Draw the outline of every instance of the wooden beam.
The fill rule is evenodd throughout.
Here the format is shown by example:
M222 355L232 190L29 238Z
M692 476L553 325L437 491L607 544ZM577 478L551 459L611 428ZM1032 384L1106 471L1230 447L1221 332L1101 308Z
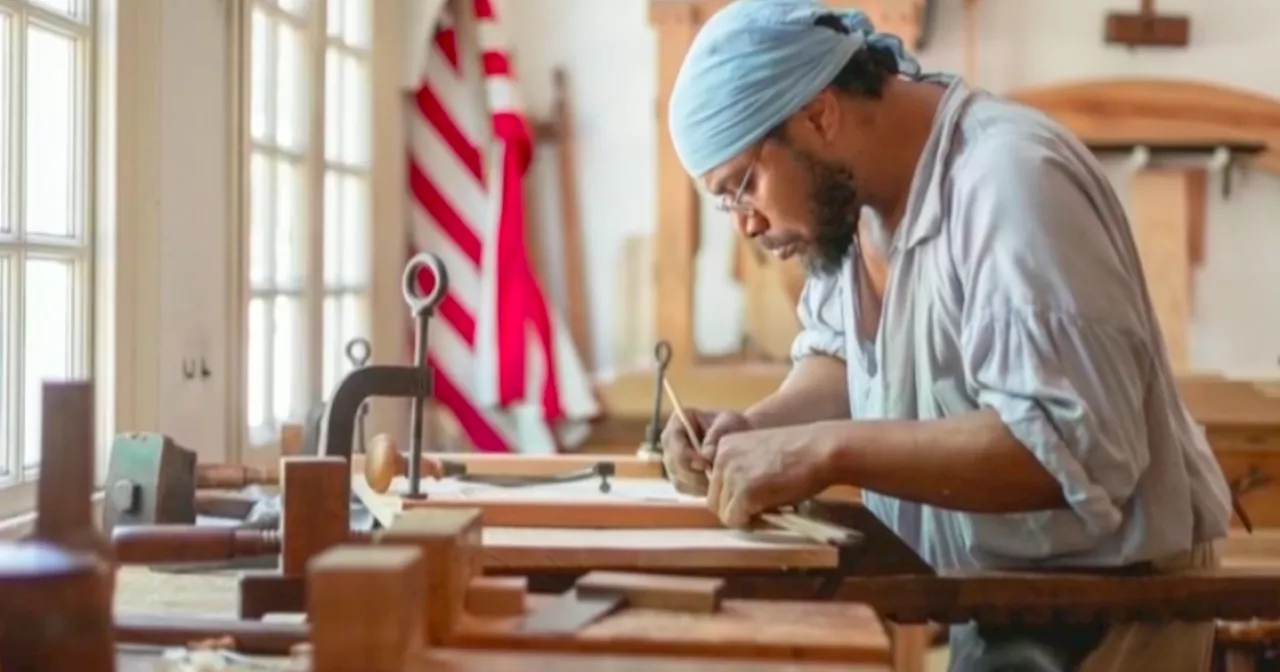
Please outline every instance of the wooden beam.
M696 359L696 345L694 339L694 269L699 240L699 210L698 196L680 161L668 131L667 109L674 83L685 55L699 28L697 7L687 6L683 12L654 12L654 18L659 19L658 56L659 93L657 112L659 141L658 164L658 217L654 241L655 324L657 338L668 341L672 347L671 368L688 368Z
M1186 172L1180 171L1146 170L1134 175L1131 187L1131 223L1148 288L1174 371L1179 372L1189 369L1190 296L1188 283L1192 273L1191 259L1188 248L1190 220Z

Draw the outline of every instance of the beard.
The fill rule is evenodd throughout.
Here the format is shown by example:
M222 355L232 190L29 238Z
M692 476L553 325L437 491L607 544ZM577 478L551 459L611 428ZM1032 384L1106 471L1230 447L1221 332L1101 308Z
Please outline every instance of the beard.
M854 176L849 169L821 161L806 152L793 149L796 159L809 174L811 187L809 199L814 219L814 234L803 260L804 266L809 273L822 276L831 276L839 273L845 260L851 252L857 234L861 205L854 183Z

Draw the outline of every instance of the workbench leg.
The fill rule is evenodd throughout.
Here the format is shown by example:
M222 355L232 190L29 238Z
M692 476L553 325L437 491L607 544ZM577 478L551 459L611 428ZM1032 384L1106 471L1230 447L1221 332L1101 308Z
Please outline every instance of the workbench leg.
M238 610L240 619L249 620L258 620L270 613L297 613L304 612L306 608L306 588L304 576L282 576L278 574L256 574L246 573L238 580L239 598Z
M1256 661L1257 657L1255 652L1246 648L1237 647L1233 647L1225 650L1223 654L1223 672L1256 672L1257 668Z
M926 624L916 625L895 625L891 626L893 661L893 672L925 672L925 664L928 651L931 645L932 633L930 626Z

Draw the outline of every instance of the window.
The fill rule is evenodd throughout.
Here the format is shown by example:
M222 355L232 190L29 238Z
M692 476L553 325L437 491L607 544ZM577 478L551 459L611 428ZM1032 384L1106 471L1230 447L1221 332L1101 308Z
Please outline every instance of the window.
M91 370L92 224L92 98L94 31L93 0L0 0L0 487L16 493L15 485L32 491L40 464L41 386L46 379L86 378ZM0 516L28 507L32 501L25 496L15 500Z
M274 442L282 423L301 421L310 405L327 397L339 378L353 367L344 354L348 341L368 335L371 107L370 34L371 0L251 0L247 14L247 122L246 227L248 305L245 353L247 423L251 445Z

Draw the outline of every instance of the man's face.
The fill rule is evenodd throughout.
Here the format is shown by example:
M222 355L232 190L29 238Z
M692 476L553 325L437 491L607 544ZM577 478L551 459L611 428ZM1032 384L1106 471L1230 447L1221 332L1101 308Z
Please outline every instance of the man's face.
M847 168L819 157L800 146L782 139L771 139L706 175L704 182L711 193L719 196L728 207L740 232L781 260L800 254L806 267L811 273L826 275L837 273L851 247L861 207L852 172Z

